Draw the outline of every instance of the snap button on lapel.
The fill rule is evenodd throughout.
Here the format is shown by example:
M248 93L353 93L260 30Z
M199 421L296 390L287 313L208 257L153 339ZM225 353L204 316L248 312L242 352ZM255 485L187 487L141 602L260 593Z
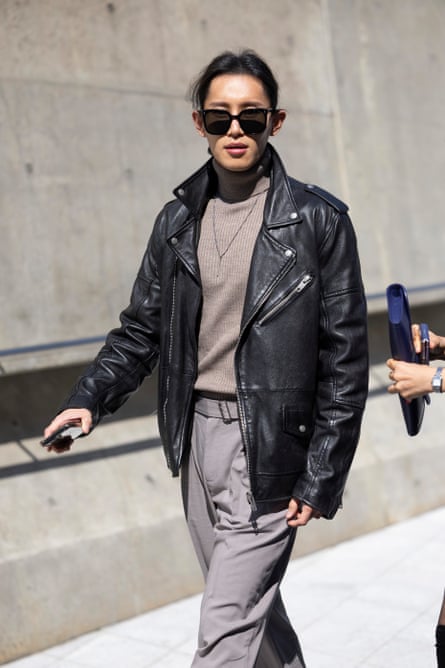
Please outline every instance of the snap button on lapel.
M299 215L295 212L292 212L290 215L290 219L295 220L298 216Z
M287 249L284 254L285 254L286 257L291 257L293 254L291 250L289 249Z
M306 431L306 426L304 424L300 424L298 428L299 432L301 433L305 433Z
M176 237L172 237L171 242L172 245L177 245L178 243L178 239Z

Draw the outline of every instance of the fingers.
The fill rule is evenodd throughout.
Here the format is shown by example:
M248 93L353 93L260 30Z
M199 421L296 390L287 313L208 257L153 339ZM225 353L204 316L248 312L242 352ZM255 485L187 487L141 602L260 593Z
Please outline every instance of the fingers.
M401 387L398 387L398 382L401 378L399 367L399 362L393 359L389 359L387 362L387 366L388 366L390 370L388 376L392 383L387 389L389 393L394 394L400 393Z
M287 510L286 518L289 526L294 527L306 525L311 519L320 519L321 513L314 508L297 500L292 498L289 503L288 512Z
M430 330L429 332L430 342L430 347L431 351L433 351L435 356L440 358L443 353L443 342L444 344L443 337L439 336Z
M286 517L287 518L289 519L295 516L298 511L298 507L299 505L297 501L293 498L292 497L289 503L288 510Z
M44 429L44 436L46 437L69 422L72 422L80 425L84 434L88 434L92 426L92 417L91 412L87 409L78 408L74 409L68 409L58 414L50 424Z
M392 375L394 370L396 366L396 360L395 360L391 358L386 361L386 363L387 367L391 370L389 372L389 376L392 380Z
M419 324L416 323L412 325L412 336L414 348L417 354L421 352L421 343L420 328Z
M64 426L68 423L75 424L80 426L84 434L88 434L92 427L92 413L87 409L68 409L57 415L51 423L44 429L44 438L46 438ZM47 446L45 446L48 452L54 452L60 454L69 450L74 440L69 436L57 440Z
M386 362L387 367L390 369L390 374L395 371L396 368L400 362L392 358L389 358Z
M387 391L393 394L398 392L396 387L397 383L396 376L396 369L397 361L391 358L385 362L390 370L388 374L389 379L392 381L392 384L388 386Z
M399 392L399 389L397 389L397 383L398 383L409 378L412 373L412 367L417 366L417 365L411 363L407 363L399 361L392 359L387 360L387 365L390 370L388 376L392 383L388 388L388 391L391 393Z
M417 397L430 393L432 389L431 381L435 371L434 367L415 363L410 363L392 360L388 360L387 364L390 370L388 375L392 383L387 389L390 394L398 394L408 402Z
M84 408L84 413L81 418L81 422L82 432L87 435L90 431L92 427L92 415L90 411L85 409Z

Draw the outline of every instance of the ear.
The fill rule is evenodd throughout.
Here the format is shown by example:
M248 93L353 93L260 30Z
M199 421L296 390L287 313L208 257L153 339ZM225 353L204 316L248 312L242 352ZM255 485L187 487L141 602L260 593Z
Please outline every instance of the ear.
M279 109L272 114L272 125L271 136L276 135L280 130L286 118L286 111L283 109Z
M203 123L202 115L197 110L193 110L192 115L193 122L197 131L200 135L201 137L205 137L205 131Z

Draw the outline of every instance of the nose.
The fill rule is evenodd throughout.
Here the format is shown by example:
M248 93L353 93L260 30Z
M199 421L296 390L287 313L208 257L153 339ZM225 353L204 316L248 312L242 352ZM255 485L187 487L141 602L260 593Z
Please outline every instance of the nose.
M243 131L239 123L238 119L236 119L232 118L231 123L231 124L227 133L229 135L234 137L239 136L243 134Z

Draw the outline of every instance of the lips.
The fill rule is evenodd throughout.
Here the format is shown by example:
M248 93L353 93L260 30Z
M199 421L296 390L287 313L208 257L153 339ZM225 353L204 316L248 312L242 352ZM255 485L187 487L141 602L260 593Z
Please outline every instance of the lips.
M248 146L243 143L232 143L225 146L225 150L232 156L234 157L238 157L242 155L248 150Z

